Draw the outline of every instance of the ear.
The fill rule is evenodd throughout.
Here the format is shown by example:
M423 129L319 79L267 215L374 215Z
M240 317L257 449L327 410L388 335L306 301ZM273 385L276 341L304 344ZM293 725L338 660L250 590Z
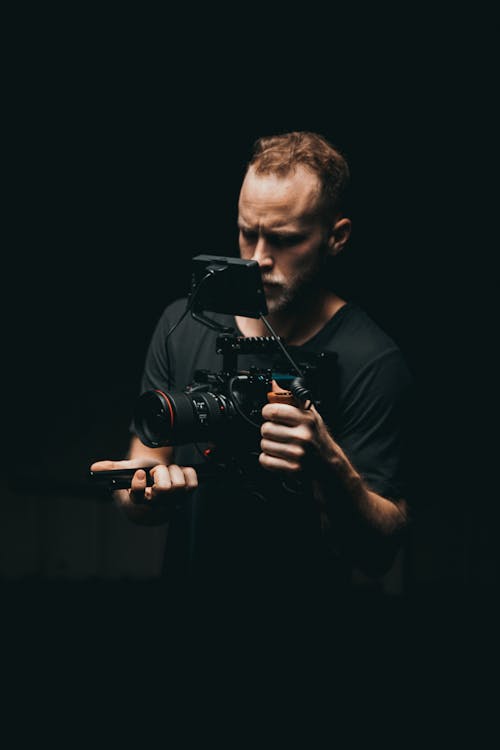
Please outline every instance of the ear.
M330 256L336 256L343 250L350 237L352 224L350 219L346 218L342 218L336 221L331 230L328 239L328 248Z

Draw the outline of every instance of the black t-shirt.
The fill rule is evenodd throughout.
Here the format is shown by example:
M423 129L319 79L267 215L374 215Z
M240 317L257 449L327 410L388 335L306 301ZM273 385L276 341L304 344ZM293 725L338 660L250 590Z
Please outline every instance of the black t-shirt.
M169 581L181 580L187 575L204 586L298 586L321 580L327 587L348 579L350 567L334 537L321 530L319 511L306 485L286 483L274 473L262 469L257 465L256 471L241 478L229 470L214 479L201 482L198 490L188 494L171 516L167 533L164 572ZM303 346L289 348L294 357L324 354L329 364L322 374L320 411L333 436L371 489L386 497L395 498L405 495L404 432L413 379L397 345L358 305L349 302L341 308L323 328ZM222 355L215 350L218 333L186 315L166 341L167 334L187 308L185 299L169 304L158 322L148 349L140 392L153 389L178 393L193 383L195 371L202 369L219 374L222 368ZM182 465L201 464L204 445L187 444L175 447L175 461ZM238 357L238 370L273 367L276 359L270 354L245 354ZM233 316L211 313L207 316L240 334ZM232 423L228 445L240 446L238 431ZM256 447L261 438L256 429ZM248 426L238 428L247 435Z

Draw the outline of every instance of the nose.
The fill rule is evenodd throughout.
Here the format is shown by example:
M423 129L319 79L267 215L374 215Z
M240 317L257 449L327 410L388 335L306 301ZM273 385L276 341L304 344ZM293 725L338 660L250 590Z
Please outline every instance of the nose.
M261 268L268 269L274 265L274 261L271 253L271 249L266 241L264 237L260 236L255 246L254 252L251 260L256 260Z

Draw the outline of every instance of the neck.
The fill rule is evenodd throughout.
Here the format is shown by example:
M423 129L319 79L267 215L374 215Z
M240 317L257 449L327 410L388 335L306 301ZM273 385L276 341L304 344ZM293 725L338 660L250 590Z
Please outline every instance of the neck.
M346 304L344 300L333 292L325 292L310 300L308 305L302 306L300 312L285 311L273 314L269 314L266 318L277 335L287 344L297 346L303 344L319 332L338 310ZM238 327L244 336L266 336L270 334L262 320L237 316L235 319Z

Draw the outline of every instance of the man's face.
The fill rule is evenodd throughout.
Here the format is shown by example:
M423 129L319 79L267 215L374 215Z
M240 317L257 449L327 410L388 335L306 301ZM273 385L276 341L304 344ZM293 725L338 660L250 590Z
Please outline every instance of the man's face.
M328 248L328 232L317 211L319 184L318 178L300 165L294 173L283 177L272 174L259 175L251 168L246 175L240 192L238 221L240 254L243 259L253 259L259 262L269 314L279 313L292 310L300 304L306 294L314 294L321 277L321 271Z

